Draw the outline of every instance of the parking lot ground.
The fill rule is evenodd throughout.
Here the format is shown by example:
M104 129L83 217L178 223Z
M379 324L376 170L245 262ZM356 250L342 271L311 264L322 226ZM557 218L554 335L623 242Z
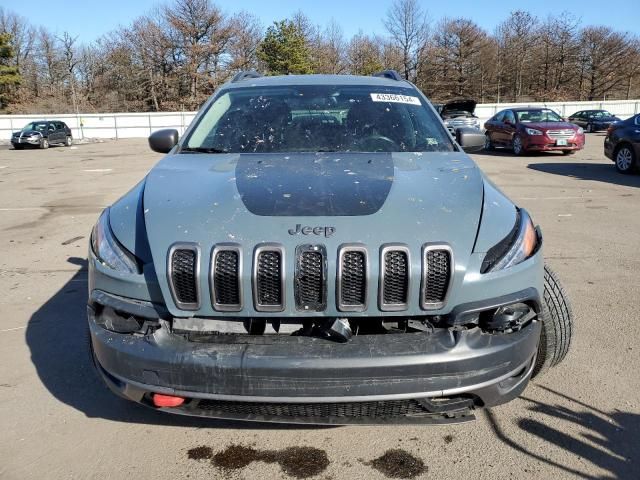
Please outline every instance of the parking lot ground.
M150 152L144 139L25 151L0 149L0 478L14 479L103 478L304 478L313 474L322 479L431 478L517 479L530 478L637 478L640 467L640 325L638 301L640 297L640 176L621 176L602 152L603 134L588 135L586 149L573 156L545 154L515 158L508 152L473 155L488 176L542 225L546 259L562 278L572 302L577 320L575 341L567 361L527 387L522 397L506 405L477 413L477 422L445 427L402 426L315 428L194 419L161 414L124 401L111 394L94 375L87 352L84 328L87 295L86 250L91 228L101 210L138 182L161 155Z

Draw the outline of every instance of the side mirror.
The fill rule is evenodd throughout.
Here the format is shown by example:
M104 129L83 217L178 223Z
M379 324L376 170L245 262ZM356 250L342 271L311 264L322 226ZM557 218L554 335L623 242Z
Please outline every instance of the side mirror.
M456 129L455 134L457 143L462 147L465 152L476 152L482 150L485 144L485 134L478 129L465 127L463 127Z
M153 151L161 153L168 153L178 143L179 135L178 131L174 129L164 129L155 132L150 135L148 139L149 145Z

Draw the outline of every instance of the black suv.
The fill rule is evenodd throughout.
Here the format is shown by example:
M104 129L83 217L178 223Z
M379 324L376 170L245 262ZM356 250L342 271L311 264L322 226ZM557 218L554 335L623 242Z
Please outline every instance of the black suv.
M23 149L25 146L38 147L44 150L53 144L62 144L67 146L71 146L73 141L71 130L63 121L35 121L28 124L21 130L12 134L11 142L15 150Z

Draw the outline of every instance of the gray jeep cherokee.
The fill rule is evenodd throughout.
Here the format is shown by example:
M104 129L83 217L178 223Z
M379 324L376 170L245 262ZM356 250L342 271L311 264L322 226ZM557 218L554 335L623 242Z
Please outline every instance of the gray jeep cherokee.
M116 394L162 411L219 418L298 423L445 423L472 420L474 408L502 404L520 395L530 378L565 358L571 338L571 311L555 275L543 265L541 233L525 210L514 205L477 167L464 151L482 147L485 138L475 130L458 129L454 140L423 93L390 70L372 77L323 75L262 77L254 72L239 73L207 102L179 141L177 130L156 131L148 140L152 149L167 154L138 185L102 213L90 237L88 320L92 358L101 377Z

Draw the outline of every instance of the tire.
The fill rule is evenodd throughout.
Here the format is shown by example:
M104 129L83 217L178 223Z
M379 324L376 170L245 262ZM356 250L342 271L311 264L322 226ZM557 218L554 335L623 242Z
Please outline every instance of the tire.
M563 149L562 154L566 156L575 154L575 150L564 150Z
M40 143L40 149L45 149L49 148L49 143L48 139L44 138L43 138Z
M526 152L522 143L522 139L519 135L515 135L512 140L512 144L513 152L516 156L524 155Z
M636 169L636 158L635 153L632 147L627 144L623 144L617 148L614 155L615 163L617 171L623 174L628 174L633 173Z
M589 133L593 133L594 129L593 131L593 125L589 123L586 128L586 132Z
M565 291L560 282L558 277L552 269L545 265L544 270L544 301L542 317L542 328L536 361L532 374L532 378L542 374L551 367L555 366L564 360L570 348L574 327L574 318L571 305Z
M484 150L488 151L492 151L496 148L495 147L492 141L489 133L485 133L485 139Z
M14 150L21 150L25 147L22 145L17 144L13 146Z
M65 146L69 147L72 146L73 143L72 138L71 136L67 136L65 142Z

